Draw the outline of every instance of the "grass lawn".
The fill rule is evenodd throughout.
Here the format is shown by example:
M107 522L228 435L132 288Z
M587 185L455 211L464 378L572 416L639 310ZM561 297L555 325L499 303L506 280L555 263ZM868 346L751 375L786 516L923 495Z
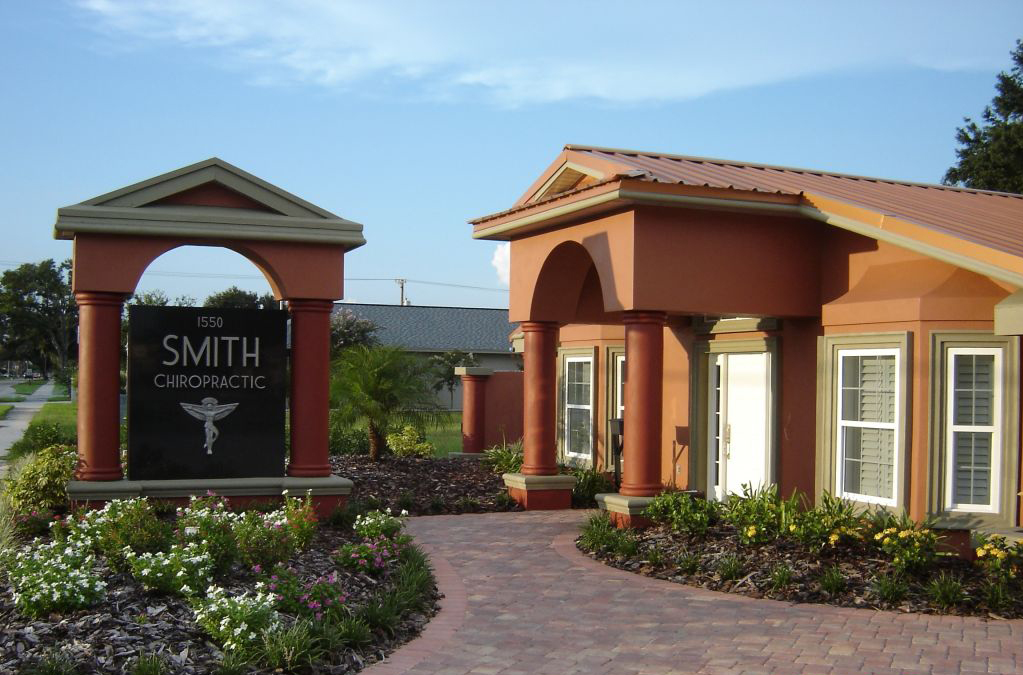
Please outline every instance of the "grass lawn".
M0 398L0 403L14 403L23 402L26 398L22 396L4 396Z
M51 401L65 401L70 400L69 391L67 385L59 383L55 383L54 385L53 394L46 400Z
M446 418L439 427L428 427L425 433L426 440L434 444L436 457L442 458L453 452L462 452L462 442L461 423L462 415L459 410L445 415Z
M10 404L0 404L0 420L4 419L8 413L14 406Z
M73 404L65 403L45 403L33 419L33 423L55 423L71 432L76 431L77 409L77 403Z
M34 381L22 382L14 385L14 390L16 394L25 396L33 394L37 390L45 383L41 380L36 380Z

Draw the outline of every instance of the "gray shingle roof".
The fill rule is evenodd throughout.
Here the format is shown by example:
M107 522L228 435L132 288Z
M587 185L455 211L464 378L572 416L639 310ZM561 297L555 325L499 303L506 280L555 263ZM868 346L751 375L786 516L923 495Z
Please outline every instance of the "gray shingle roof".
M376 335L383 345L400 346L411 351L443 352L456 349L469 352L490 353L509 353L511 346L509 337L516 325L508 322L508 310L500 309L423 306L410 306L346 303L335 303L335 313L345 309L352 311L356 316L369 320L379 326Z

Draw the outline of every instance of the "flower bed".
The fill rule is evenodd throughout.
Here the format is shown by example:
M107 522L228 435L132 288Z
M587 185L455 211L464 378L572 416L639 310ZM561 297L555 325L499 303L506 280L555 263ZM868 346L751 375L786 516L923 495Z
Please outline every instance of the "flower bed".
M978 542L975 562L939 552L940 532L905 519L897 519L881 511L864 512L826 494L817 508L804 509L800 498L781 500L773 489L733 496L724 505L669 492L655 499L646 512L656 525L642 532L615 530L604 513L596 516L585 526L577 544L580 549L610 565L636 573L713 590L736 593L761 598L913 612L986 616L994 618L1023 618L1023 586L1019 575L1023 564L1023 544L1011 544L996 536Z
M418 633L435 610L436 593L426 559L402 533L403 520L385 513L363 515L356 530L317 526L309 499L286 499L281 509L234 513L218 498L209 496L176 510L142 499L111 502L105 508L55 520L50 538L39 538L5 555L7 578L0 606L0 672L108 673L243 673L281 672L354 673ZM371 570L345 564L348 549L362 546L372 551Z

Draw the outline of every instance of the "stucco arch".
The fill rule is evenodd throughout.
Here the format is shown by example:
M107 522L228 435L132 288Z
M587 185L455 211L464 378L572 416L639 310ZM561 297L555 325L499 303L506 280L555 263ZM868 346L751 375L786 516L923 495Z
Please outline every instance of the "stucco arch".
M618 314L608 309L608 289L614 289L613 276L608 268L602 273L589 249L583 242L569 241L556 245L546 257L535 278L530 298L529 319L535 321L553 321L561 323L619 323Z

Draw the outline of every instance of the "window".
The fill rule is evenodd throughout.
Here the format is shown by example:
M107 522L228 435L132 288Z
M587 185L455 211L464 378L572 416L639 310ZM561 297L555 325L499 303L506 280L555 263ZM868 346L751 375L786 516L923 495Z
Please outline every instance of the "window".
M999 510L1000 461L1002 452L1001 441L1002 356L1003 350L999 348L964 347L948 349L946 359L945 443L945 482L946 506L949 510L990 512Z
M624 387L626 372L625 354L614 354L615 374L615 397L613 409L613 417L620 418L624 418Z
M854 349L838 351L837 432L836 490L842 497L862 502L895 505L897 498L899 450L898 435L900 398L899 366L900 352L895 349Z
M592 459L592 411L592 369L593 357L585 357L567 357L565 361L565 411L564 415L565 425L565 452L569 457Z

